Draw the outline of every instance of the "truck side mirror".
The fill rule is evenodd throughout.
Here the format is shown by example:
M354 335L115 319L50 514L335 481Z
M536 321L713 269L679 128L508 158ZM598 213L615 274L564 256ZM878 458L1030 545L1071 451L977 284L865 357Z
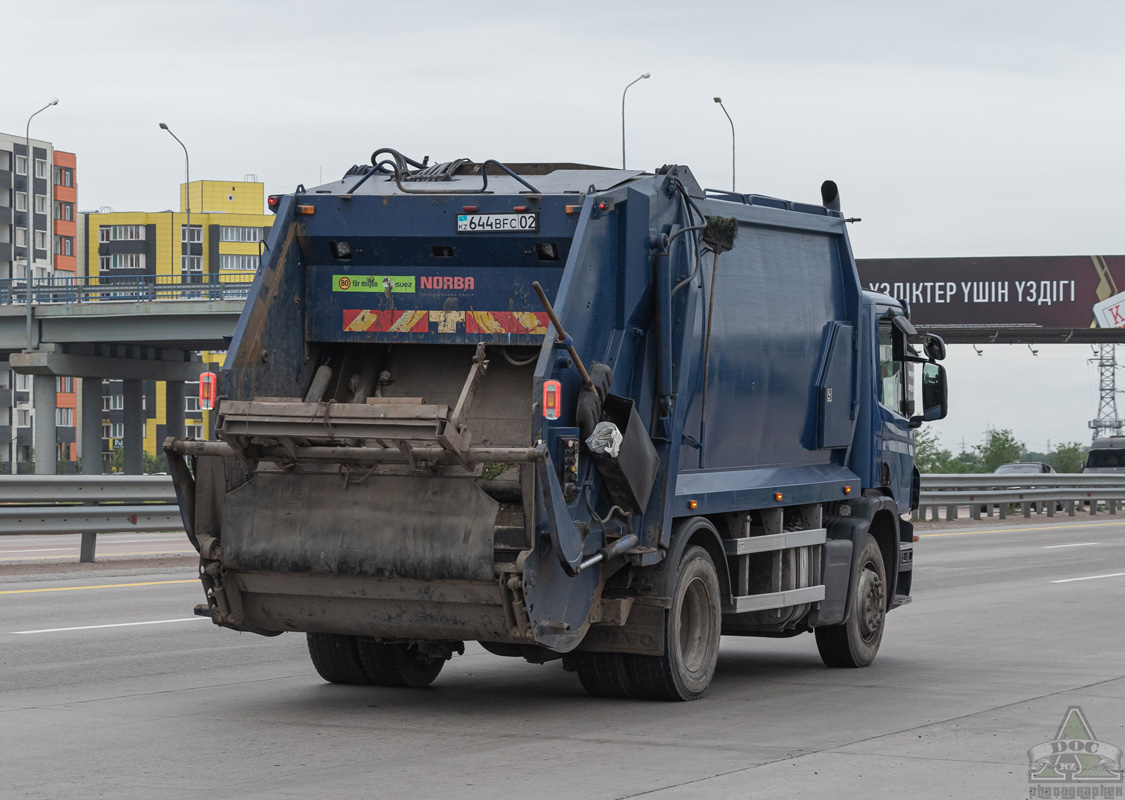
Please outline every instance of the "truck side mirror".
M924 339L924 349L928 358L932 361L940 361L945 359L946 355L946 346L943 340L938 336L931 334L925 334Z
M910 427L917 428L924 422L936 421L945 418L948 410L946 372L942 365L930 362L923 365L922 370L922 397L923 415L910 418Z

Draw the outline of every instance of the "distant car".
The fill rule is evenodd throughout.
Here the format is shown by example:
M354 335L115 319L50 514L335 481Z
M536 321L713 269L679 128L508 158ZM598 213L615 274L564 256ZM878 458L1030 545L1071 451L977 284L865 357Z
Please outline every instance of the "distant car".
M1056 471L1051 465L1041 462L1014 462L1001 465L994 470L994 474L1041 474L1056 473ZM1031 510L1037 513L1039 504L1031 503ZM1062 510L1063 506L1060 502L1055 510Z
M1055 473L1056 471L1051 465L1040 462L1014 462L1001 465L994 470L994 474L1038 474Z

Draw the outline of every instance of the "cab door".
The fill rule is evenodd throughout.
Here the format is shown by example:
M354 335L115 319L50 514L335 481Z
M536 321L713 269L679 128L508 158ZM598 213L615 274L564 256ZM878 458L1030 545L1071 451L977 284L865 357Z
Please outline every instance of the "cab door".
M905 514L910 508L910 495L913 476L913 448L909 417L912 409L908 408L908 390L910 382L906 364L903 358L906 344L904 334L895 326L891 315L880 318L878 326L878 360L880 396L879 408L880 428L877 433L878 449L877 479L881 487L888 490L895 500L900 512Z

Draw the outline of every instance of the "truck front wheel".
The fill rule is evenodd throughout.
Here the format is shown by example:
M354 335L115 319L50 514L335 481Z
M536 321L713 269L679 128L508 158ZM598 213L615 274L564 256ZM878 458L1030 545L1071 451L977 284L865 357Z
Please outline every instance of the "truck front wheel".
M358 643L359 658L370 682L380 686L418 688L429 686L437 677L444 665L444 659L435 659L421 652L418 646L399 643L386 644L360 639Z
M815 628L816 643L823 662L830 667L846 668L865 667L873 662L878 651L885 626L887 599L887 583L881 551L874 537L869 532L864 539L857 572L852 584L851 613L843 624Z
M702 547L692 546L685 551L678 565L671 606L666 615L665 628L665 653L661 656L629 655L629 675L635 695L644 699L691 700L699 698L710 684L716 668L721 627L721 611L718 573L710 556Z

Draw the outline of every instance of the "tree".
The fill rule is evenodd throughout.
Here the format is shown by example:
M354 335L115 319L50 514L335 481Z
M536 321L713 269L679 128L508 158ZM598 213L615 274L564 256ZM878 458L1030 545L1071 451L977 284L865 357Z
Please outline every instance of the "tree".
M1076 473L1081 472L1085 461L1085 454L1081 445L1076 442L1060 443L1050 455L1051 465L1060 473Z
M1025 449L1024 444L1016 440L1010 429L1000 429L989 432L983 444L973 446L980 458L980 472L992 473L996 468L1005 463L1018 462L1021 458Z
M970 471L970 465L955 457L949 450L941 448L939 438L932 428L925 427L915 430L915 462L920 472L928 474L964 473Z

